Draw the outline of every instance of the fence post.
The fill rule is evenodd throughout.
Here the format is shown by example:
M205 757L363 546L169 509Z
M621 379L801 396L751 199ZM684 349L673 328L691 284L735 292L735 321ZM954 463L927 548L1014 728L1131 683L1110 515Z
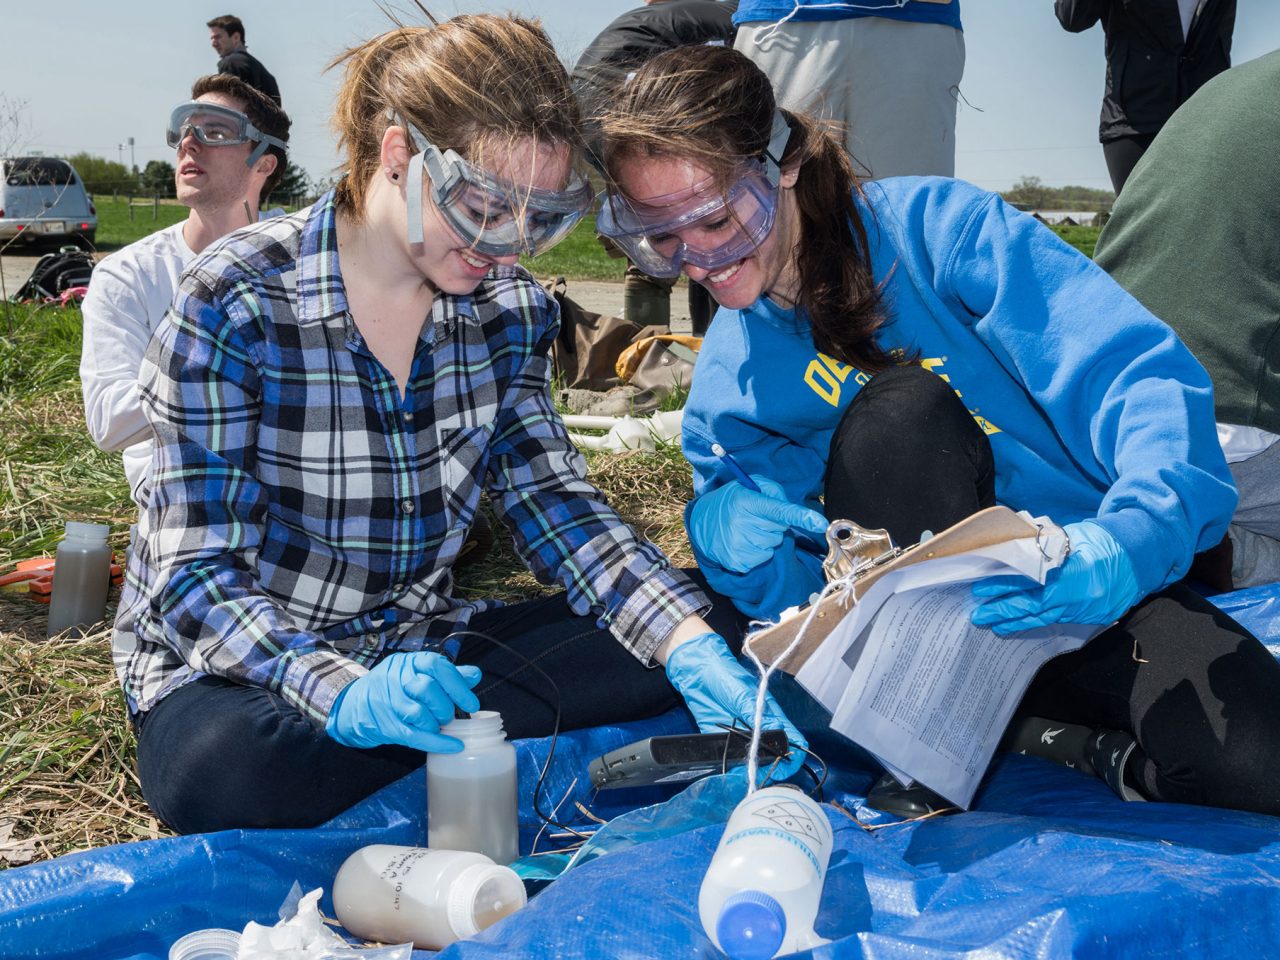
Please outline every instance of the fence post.
M153 198L153 221L159 220L158 219L159 195L154 193Z

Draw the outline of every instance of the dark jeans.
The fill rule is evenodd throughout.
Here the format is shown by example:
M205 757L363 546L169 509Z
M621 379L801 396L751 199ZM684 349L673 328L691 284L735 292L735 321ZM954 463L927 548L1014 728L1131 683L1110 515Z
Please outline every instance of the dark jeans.
M341 746L276 694L208 675L168 695L142 718L138 736L138 766L145 798L158 817L178 832L189 833L234 828L312 826L321 823L424 764L425 754L401 746L364 750ZM653 717L683 703L661 668L646 668L591 617L574 616L560 594L477 614L470 626L519 650L552 677L560 691L561 730ZM478 665L485 676L477 690L483 709L500 711L508 739L551 734L556 699L543 678L514 655L480 638L465 638L458 661ZM733 604L707 591L715 606L704 618L734 646L739 645L742 622ZM702 584L701 574L689 571Z
M1079 651L1053 659L1040 671L1023 698L1018 714L1131 732L1140 745L1129 760L1128 775L1149 798L1280 814L1280 665L1257 639L1186 586L1176 584L1146 599ZM849 519L867 527L888 529L898 545L914 544L925 529L937 532L994 502L994 462L989 441L948 385L933 373L914 366L892 368L874 377L852 401L833 438L825 483L827 517Z

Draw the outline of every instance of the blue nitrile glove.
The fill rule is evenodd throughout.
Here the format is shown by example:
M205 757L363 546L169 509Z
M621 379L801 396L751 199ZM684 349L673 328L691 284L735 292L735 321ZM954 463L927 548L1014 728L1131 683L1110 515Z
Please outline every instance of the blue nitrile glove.
M982 602L970 617L975 625L988 626L1002 635L1055 623L1110 624L1126 613L1141 597L1132 561L1120 543L1100 524L1085 521L1065 525L1070 544L1070 553L1062 566L1051 572L1043 587L1028 578L1019 576L997 576L978 581L972 588L972 594Z
M326 732L336 741L349 747L368 748L391 744L406 746L426 752L454 753L464 746L458 739L440 734L440 727L455 719L455 706L469 713L480 709L479 701L472 689L481 679L479 667L457 666L441 654L428 652L404 652L390 654L340 692L326 723Z
M700 730L705 733L719 733L734 725L750 730L753 726L758 680L732 654L723 638L713 632L707 632L677 646L667 659L665 669L670 682L683 697ZM792 746L789 758L780 761L772 773L773 780L782 780L796 774L806 756L799 747L808 747L807 740L787 718L771 694L766 694L761 729L784 729ZM761 771L768 771L773 760L763 755L758 759Z
M725 570L742 573L768 562L788 531L795 529L822 538L828 526L828 520L818 511L788 501L782 487L767 477L753 475L751 479L760 487L761 493L753 491L735 479L697 498L692 505L689 516L689 534L700 551Z

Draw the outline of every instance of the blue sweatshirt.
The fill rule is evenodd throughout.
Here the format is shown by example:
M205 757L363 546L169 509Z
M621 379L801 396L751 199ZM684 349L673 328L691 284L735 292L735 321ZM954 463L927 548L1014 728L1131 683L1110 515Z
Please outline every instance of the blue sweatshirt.
M1235 507L1236 493L1216 437L1211 382L1177 336L1087 259L1039 223L966 182L941 178L892 178L865 184L869 207L859 204L868 232L874 277L883 284L888 321L877 337L882 348L916 353L923 365L948 381L989 438L996 466L995 498L1013 509L1048 515L1060 524L1094 517L1116 537L1131 557L1144 596L1183 576L1195 552L1218 544ZM703 344L685 411L683 447L695 471L695 496L733 479L709 447L718 440L749 473L772 477L793 501L821 510L822 480L833 430L867 375L817 352L804 318L763 298L744 311L720 309ZM788 539L768 563L740 575L719 567L692 544L710 584L751 616L772 619L785 607L801 603L823 583L817 547Z
M838 3L833 0L741 0L733 18L734 25L762 21L775 22L784 18L795 21L805 21L873 17L913 22L938 23L961 29L960 12L960 0L950 0L946 3L930 2L923 0L852 0L848 3Z

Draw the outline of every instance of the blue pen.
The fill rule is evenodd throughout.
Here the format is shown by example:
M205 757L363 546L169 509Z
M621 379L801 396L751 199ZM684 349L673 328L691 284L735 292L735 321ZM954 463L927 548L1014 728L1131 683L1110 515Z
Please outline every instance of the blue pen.
M762 491L741 466L725 448L717 442L713 442L710 449L714 455L721 459L727 468L742 485L754 492L761 493Z

